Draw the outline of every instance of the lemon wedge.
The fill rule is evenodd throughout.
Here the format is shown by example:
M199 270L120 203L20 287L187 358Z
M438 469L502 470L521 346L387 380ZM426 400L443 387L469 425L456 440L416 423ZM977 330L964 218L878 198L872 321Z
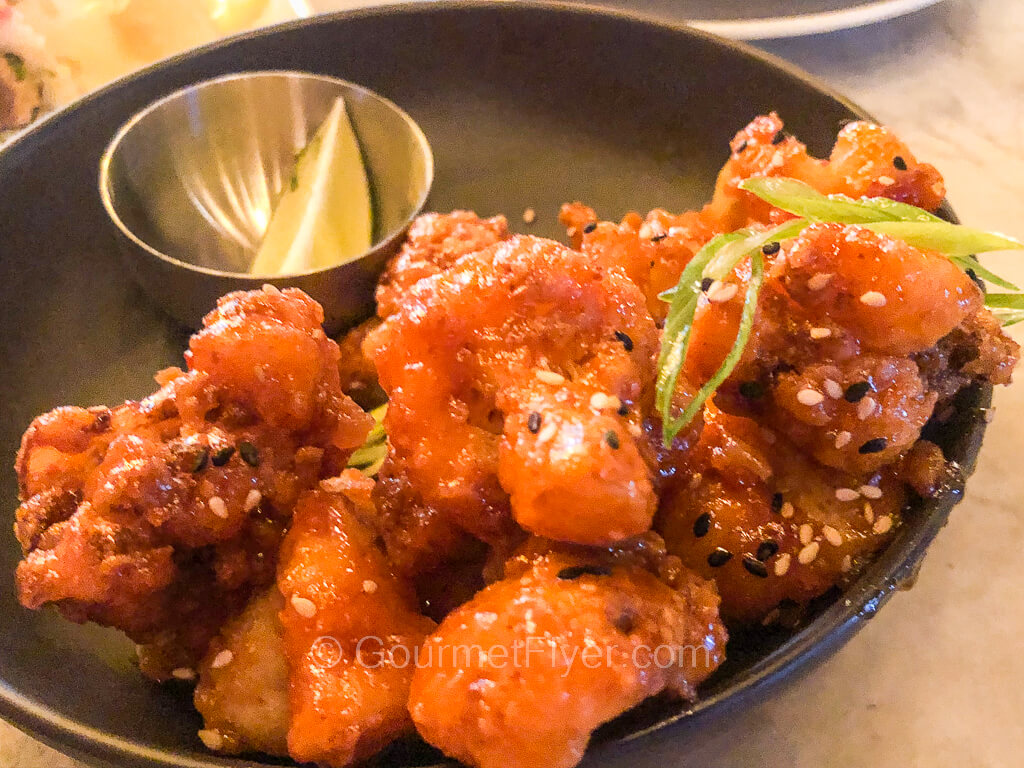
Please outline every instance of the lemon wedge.
M367 175L358 142L347 113L344 100L339 97L334 103L326 119L307 146L298 155L293 175L272 216L262 244L250 268L251 273L263 275L290 274L336 265L352 259L367 251L372 245L372 205Z

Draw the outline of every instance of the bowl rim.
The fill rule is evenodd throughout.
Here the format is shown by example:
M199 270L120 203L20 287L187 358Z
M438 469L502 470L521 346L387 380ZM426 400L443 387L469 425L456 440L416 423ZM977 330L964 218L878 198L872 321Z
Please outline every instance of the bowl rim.
M257 281L291 280L329 272L338 268L348 267L373 255L381 248L387 246L397 235L406 230L422 209L431 192L434 179L434 160L431 146L423 130L409 114L391 100L362 85L337 77L299 70L273 69L236 71L208 78L177 89L152 101L134 114L119 127L105 148L100 160L98 182L99 195L106 214L124 237L150 255L174 267L215 278ZM135 233L122 219L113 198L111 167L115 156L123 141L137 125L165 105L190 93L227 83L243 80L278 78L282 77L319 81L342 87L379 102L396 113L409 129L424 160L425 187L412 203L409 214L397 225L375 238L370 247L358 255L340 263L296 272L280 273L254 273L222 270L201 266L182 260L155 248ZM198 54L213 45L190 51ZM240 35L221 42L226 42L250 35ZM267 27L262 30L273 30L277 27ZM165 61L177 61L180 56Z
M905 527L845 592L809 623L742 672L740 678L726 688L708 694L682 710L621 736L595 742L587 750L591 756L659 734L666 737L722 716L749 702L753 695L778 685L847 641L896 592L913 582L927 549L964 493L959 485L920 505L918 524ZM22 131L0 149L0 155L17 154L23 139L46 133L64 115L153 72L249 40L292 30L332 23L339 18L383 17L410 14L448 14L463 11L494 10L509 14L542 12L575 16L581 19L603 17L701 40L777 70L843 106L859 119L875 120L869 112L802 68L740 40L731 40L688 25L631 11L560 0L536 0L521 4L498 0L434 0L365 7L294 20L228 37L169 58L118 79L60 109ZM82 724L39 705L0 679L0 717L56 749L101 766L144 765L153 768L212 768L216 766L271 766L267 763L208 754L194 757L182 752L147 746ZM960 467L964 479L972 472L987 424L982 414L991 401L992 385L979 386L974 403L962 411L969 418L957 444L966 461ZM455 765L451 760L424 768ZM944 212L955 219L948 205Z

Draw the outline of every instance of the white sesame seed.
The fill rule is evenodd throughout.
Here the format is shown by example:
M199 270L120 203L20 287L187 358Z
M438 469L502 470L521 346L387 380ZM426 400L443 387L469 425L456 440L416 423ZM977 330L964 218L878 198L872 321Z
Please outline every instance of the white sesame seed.
M818 291L824 289L835 275L832 273L815 273L808 281L807 288L812 291Z
M777 559L774 565L774 572L776 576L784 576L789 570L791 563L791 555L788 553L782 553Z
M612 409L618 410L621 406L621 400L616 396L599 392L592 395L589 402L591 407L597 410Z
M536 218L536 211L532 208L526 208L522 215L523 221L528 224L533 223Z
M809 388L804 388L797 393L797 400L802 404L809 407L817 406L824 401L824 395L816 390Z
M862 495L867 498L876 500L882 497L883 493L879 487L865 484L865 485L860 486L859 490Z
M292 606L299 615L304 618L312 618L317 612L316 604L311 600L307 598L295 595L290 600Z
M830 379L826 379L823 383L824 388L829 397L837 400L842 398L844 392L843 389L839 383Z
M892 177L885 175L877 177L878 182L885 186L892 186L897 182Z
M788 519L793 517L795 513L795 508L792 503L787 501L788 502L784 502L780 510L780 515L784 518Z
M937 182L932 185L931 189L933 193L942 198L945 194L945 190L944 186L942 182Z
M707 291L707 296L709 301L715 303L722 303L727 302L736 296L738 292L738 286L734 283L725 283L715 280Z
M638 438L642 436L642 429L639 424L630 423L627 428L628 431L633 437Z
M234 653L230 650L226 649L219 652L215 657L211 664L211 668L215 669L219 669L224 667L231 663L234 658Z
M541 430L537 437L537 441L541 443L546 442L552 439L558 431L558 428L556 424L552 422L548 422Z
M887 302L885 295L877 291L868 291L860 296L860 302L868 306L878 308L885 306Z
M376 592L378 588L378 584L374 580L367 579L362 582L362 591L368 594L372 594Z
M228 512L224 500L218 496L213 496L208 501L208 505L212 513L219 518L224 519L228 518Z
M800 542L805 545L811 542L814 538L813 527L809 524L806 523L801 525L798 532Z
M267 294L274 295L279 294L280 290L275 286L271 284L267 283L262 285L262 291Z
M193 680L196 676L195 672L192 668L184 667L173 669L170 675L174 678L180 680Z
M544 369L538 369L535 374L537 379L544 383L557 386L565 383L565 378L561 375L555 372Z
M879 534L884 534L891 530L893 523L891 515L884 515L877 518L873 526L874 533Z
M841 546L843 542L843 538L841 534L838 530L831 526L826 525L821 529L826 541L833 546L837 547Z
M856 490L848 488L836 488L835 495L836 499L842 502L849 502L857 500L860 496L860 493Z
M207 748L214 751L218 751L222 749L224 745L223 737L218 731L214 730L202 729L197 734L199 738Z
M863 507L863 513L865 520L870 524L874 524L875 516L872 505L866 500Z
M812 542L803 547L798 554L798 563L805 565L809 564L815 560L818 554L820 547L819 543L813 540Z
M638 237L642 239L649 239L656 234L653 228L649 223L645 222L641 226L638 231Z
M824 327L812 327L809 332L810 337L815 340L818 340L828 338L832 335L831 329Z
M785 162L785 158L783 153L781 150L777 150L773 156L770 162L770 167L781 168Z
M341 477L332 477L320 481L320 488L329 493L338 493L344 491L348 485L347 481Z
M852 568L852 557L848 554L843 557L841 564L841 573L848 573Z
M245 499L243 506L244 512L250 512L258 506L262 499L262 495L260 491L253 489L250 490Z
M762 620L762 625L767 627L772 625L780 618L781 614L780 609L776 607L769 612Z
M837 450L840 450L850 443L853 435L848 431L844 430L837 434L834 445Z
M874 398L868 396L861 399L857 407L857 416L859 420L865 420L873 414L877 406L877 403Z

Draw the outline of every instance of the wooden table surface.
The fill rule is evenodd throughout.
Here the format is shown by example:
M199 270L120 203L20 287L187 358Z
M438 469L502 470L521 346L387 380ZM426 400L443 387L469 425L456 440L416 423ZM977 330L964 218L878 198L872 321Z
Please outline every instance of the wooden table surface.
M932 547L914 589L897 595L854 639L827 662L763 702L724 722L708 747L684 753L666 736L647 739L621 755L589 759L585 764L605 768L695 766L706 768L1008 768L1024 765L1024 592L1021 587L1024 558L1024 455L1024 385L996 393L997 411L965 500ZM761 44L824 79L896 129L918 156L937 165L946 178L950 198L964 222L1024 238L1024 161L1019 144L1024 132L1024 4L1018 0L948 0L929 9L880 25L824 35ZM0 722L0 765L4 768L77 768L81 766ZM1024 282L1024 257L994 255L986 262L1015 281ZM370 3L333 0L339 7ZM1024 329L1014 335L1024 342Z

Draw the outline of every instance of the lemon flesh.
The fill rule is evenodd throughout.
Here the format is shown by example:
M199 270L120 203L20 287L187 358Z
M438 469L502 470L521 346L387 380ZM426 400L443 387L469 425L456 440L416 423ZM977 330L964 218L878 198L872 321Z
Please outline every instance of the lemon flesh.
M264 240L250 268L252 274L267 275L291 274L332 266L354 259L367 251L372 246L373 222L370 190L363 158L343 100L340 96L334 103L326 119L304 150L298 155L294 172L271 218Z

